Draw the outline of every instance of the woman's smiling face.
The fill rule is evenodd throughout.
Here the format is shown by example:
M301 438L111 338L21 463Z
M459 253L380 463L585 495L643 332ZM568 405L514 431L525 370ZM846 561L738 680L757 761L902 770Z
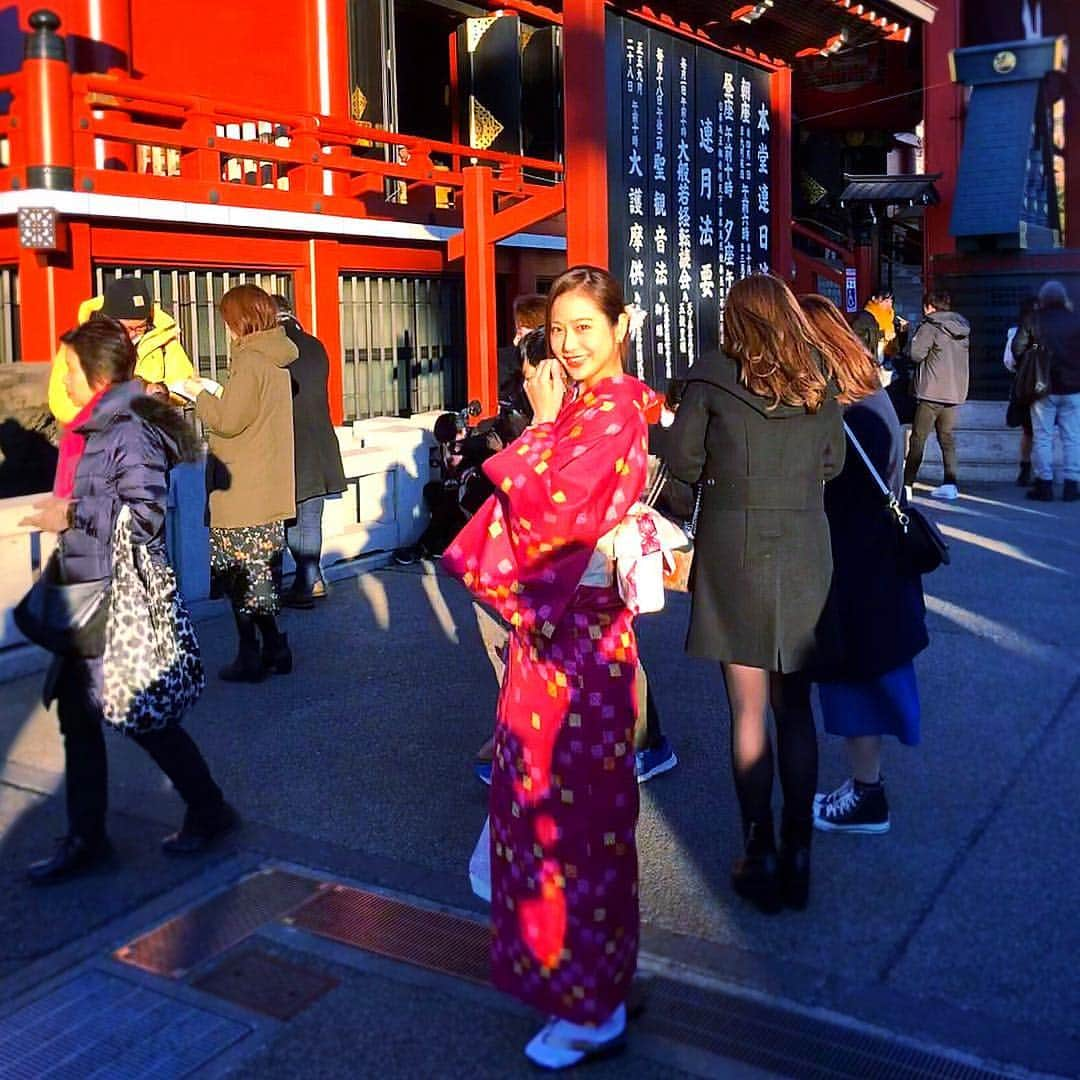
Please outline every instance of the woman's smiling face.
M627 328L627 315L621 314L617 323L612 324L598 305L583 290L575 290L556 297L551 311L549 344L555 357L559 360L570 378L588 388L605 378L622 373L621 346Z

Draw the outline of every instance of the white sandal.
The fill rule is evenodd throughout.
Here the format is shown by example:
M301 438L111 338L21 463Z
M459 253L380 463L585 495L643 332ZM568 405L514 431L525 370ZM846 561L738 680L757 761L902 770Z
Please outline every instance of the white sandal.
M548 1070L561 1070L589 1061L609 1057L621 1052L626 1047L626 1005L620 1005L603 1024L592 1027L552 1018L526 1046L525 1054L533 1064Z

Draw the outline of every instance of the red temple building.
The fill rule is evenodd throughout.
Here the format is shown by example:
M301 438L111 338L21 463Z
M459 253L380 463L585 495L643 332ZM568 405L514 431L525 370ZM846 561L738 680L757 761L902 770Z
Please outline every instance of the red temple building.
M890 282L910 315L927 278L946 280L960 298L976 297L988 276L999 285L998 322L1039 275L1080 276L1080 100L1064 79L1064 41L1028 64L1032 44L1080 31L1077 4L1004 0L988 6L967 0L760 0L666 0L666 8L587 0L468 3L457 0L202 0L53 0L48 10L0 0L0 363L47 361L82 301L120 271L153 275L158 301L177 318L184 344L205 375L226 367L228 343L214 303L231 284L247 279L292 296L298 315L334 357L331 400L339 421L432 410L478 397L488 412L495 401L495 345L509 335L509 301L516 293L543 290L567 263L587 261L615 268L650 319L631 363L658 386L715 342L725 289L742 273L769 267L803 289L825 290L852 311L881 279ZM1038 145L1020 151L1016 227L954 218L954 195L971 181L962 168L965 109L1013 61L1005 75L1037 113ZM1006 164L984 156L980 166L992 173Z

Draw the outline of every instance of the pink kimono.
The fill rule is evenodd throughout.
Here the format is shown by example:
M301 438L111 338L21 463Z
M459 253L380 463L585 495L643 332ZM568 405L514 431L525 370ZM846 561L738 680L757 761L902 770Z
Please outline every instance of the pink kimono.
M598 540L619 522L644 489L647 465L647 427L644 410L654 402L653 391L632 376L620 375L603 380L565 405L556 422L536 425L483 466L498 490L460 533L443 557L443 564L479 598L494 607L512 626L507 671L499 697L490 807L494 983L546 1014L581 1023L601 1023L625 1000L636 966L639 926L635 831L638 809L633 740L637 646L630 615L615 587L580 584Z

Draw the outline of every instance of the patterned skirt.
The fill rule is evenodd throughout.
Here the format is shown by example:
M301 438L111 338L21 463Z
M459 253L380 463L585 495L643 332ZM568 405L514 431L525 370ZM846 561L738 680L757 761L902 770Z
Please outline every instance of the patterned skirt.
M281 522L253 526L210 529L210 562L212 595L228 597L234 609L253 615L277 614L280 609L279 591L284 547L284 528Z
M490 802L492 894L492 973L495 986L546 1014L585 1024L603 1022L626 998L636 966L639 932L636 832L638 802L633 739L637 647L630 617L615 589L582 587L552 639L511 634L507 672L500 695Z

